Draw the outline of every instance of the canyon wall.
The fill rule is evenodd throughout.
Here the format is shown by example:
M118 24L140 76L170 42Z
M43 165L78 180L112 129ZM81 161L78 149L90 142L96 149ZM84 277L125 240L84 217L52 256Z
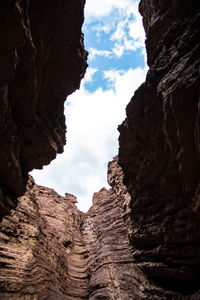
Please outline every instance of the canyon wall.
M159 286L186 295L194 293L200 289L200 193L199 185L200 171L200 137L199 133L200 101L200 1L172 1L142 0L139 7L142 16L147 39L146 40L147 54L149 69L145 83L138 89L126 108L127 118L119 128L120 136L119 162L125 175L124 182L131 196L130 207L130 215L133 225L130 229L130 242L137 250L134 255L142 271Z
M52 189L36 185L30 176L25 195L21 197L15 210L11 210L10 214L4 217L0 225L0 299L21 300L37 300L52 299L63 300L88 299L92 300L103 299L121 299L125 300L134 299L150 299L155 293L163 297L165 291L149 282L147 276L142 273L135 260L132 246L129 242L127 229L122 217L123 213L122 203L124 199L122 191L128 196L126 189L122 182L123 176L118 176L120 168L117 164L117 157L109 166L109 177L112 182L114 177L117 184L115 190L102 188L99 192L94 194L92 207L86 214L79 211L75 205L76 200L74 196L67 193L65 197L60 196Z
M79 87L80 81L85 72L87 55L84 49L81 28L83 21L84 0L67 1L57 0L21 0L15 1L9 0L0 2L0 63L1 67L0 76L0 99L1 103L0 114L0 218L17 205L17 197L24 193L29 171L35 168L41 168L55 158L57 153L62 153L65 142L65 133L64 102L67 96Z
M87 291L88 284L86 262L86 249L81 235L82 213L78 211L70 197L61 197L54 190L35 185L33 179L30 178L27 185L27 190L24 196L20 197L17 208L4 218L0 226L0 299L27 300L59 299L60 300L81 299L79 300L87 299L88 292Z
M146 43L149 69L145 83L137 90L127 107L127 118L119 128L120 133L119 164L117 156L108 166L108 181L111 186L110 190L103 188L93 196L93 207L85 214L78 211L75 205L77 198L67 193L64 198L51 189L36 185L31 177L26 185L28 172L33 168L40 168L54 158L58 152L62 151L65 140L65 130L63 108L65 98L78 87L86 67L86 54L84 50L81 29L84 1L39 0L0 2L0 37L3 45L0 50L1 64L0 81L1 85L0 132L1 136L0 157L0 217L4 216L0 225L0 299L33 300L56 299L63 300L88 299L92 300L189 299L200 299L200 222L199 218L200 206L199 184L200 116L199 92L200 86L200 5L199 1L159 0L142 0L140 6L147 37ZM16 200L26 190L24 195Z
M118 164L118 156L108 166L108 181L113 187L108 190L103 188L93 196L93 207L86 213L80 212L75 205L77 198L67 193L65 197L60 196L52 189L36 185L30 176L25 195L19 199L18 207L4 218L0 225L0 299L39 300L49 299L64 300L86 299L93 300L111 300L174 299L199 299L200 292L194 290L194 286L185 275L185 289L180 291L180 281L176 286L176 278L166 263L158 260L160 258L158 250L163 250L162 244L156 248L140 248L130 240L138 226L131 217L132 200L123 183L124 176L121 168ZM177 257L181 259L185 258L185 263L191 262L187 258L189 253L193 252L193 259L198 258L198 254L191 248L191 252L187 252L189 248L183 245L183 252L178 252L176 245L171 245L171 253L165 244L166 251L165 256L166 260L170 259L173 252L174 262ZM173 271L183 275L186 270L181 266L176 266ZM165 270L165 282L172 283L169 279L173 278L174 286L163 285L162 276ZM157 281L159 277L153 277L157 266L161 280ZM147 259L154 254L154 260ZM153 271L148 273L146 269ZM199 288L194 280L195 286ZM178 291L173 288L178 287Z

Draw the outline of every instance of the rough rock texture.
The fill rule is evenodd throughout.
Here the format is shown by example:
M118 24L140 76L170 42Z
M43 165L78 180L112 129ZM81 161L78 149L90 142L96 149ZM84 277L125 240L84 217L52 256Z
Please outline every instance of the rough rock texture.
M65 1L59 0L16 0L0 1L0 64L1 68L0 73L0 168L0 218L16 205L18 196L24 194L28 172L34 168L40 168L55 158L56 153L62 153L65 140L64 102L67 96L79 87L80 80L83 76L86 68L86 53L83 46L83 37L81 31L83 16L84 0Z
M85 239L87 242L86 246L88 251L88 273L90 278L89 285L89 299L93 300L96 299L129 299L134 290L135 276L132 276L134 263L131 248L129 245L128 237L126 228L121 217L121 213L120 208L117 204L117 197L113 190L107 190L104 188L93 195L93 205L87 214L87 217L83 226Z
M35 185L32 179L29 179L27 193L19 199L19 203L16 209L11 211L10 215L4 217L0 227L0 300L9 299L17 300L26 299L34 300L53 299L66 300L75 299L87 299L88 292L87 291L88 284L86 263L87 254L80 228L82 223L82 213L77 210L76 206L65 198L60 196L53 190Z
M149 283L147 278L138 267L134 259L132 248L129 242L127 229L122 217L121 198L119 202L118 196L112 189L108 190L104 188L93 196L93 207L85 214L80 212L72 201L73 195L69 197L61 197L51 189L35 185L31 177L25 195L19 199L17 208L4 217L0 225L0 299L17 300L27 299L34 300L52 299L63 300L88 299L92 300L103 299L129 300L134 299L150 299L156 289L157 294L163 295L163 290ZM121 176L118 180L119 191L125 189L120 182ZM116 160L112 169L113 173L116 165ZM119 165L116 171L120 170Z
M0 225L0 299L24 300L29 299L40 300L47 299L68 300L83 299L94 300L105 299L112 300L169 299L199 299L200 295L198 292L192 296L185 296L181 293L173 291L164 287L159 283L149 278L144 269L145 264L150 269L155 267L155 262L137 262L141 251L130 242L129 238L134 229L134 224L130 220L129 207L132 201L123 183L123 172L117 163L118 159L116 158L109 164L108 173L108 181L114 187L109 190L104 188L94 194L92 207L86 214L79 212L74 203L75 197L67 192L64 198L51 189L35 185L31 177L28 183L26 194L20 198L17 208L4 218ZM143 253L151 253L151 249L146 249Z
M147 38L146 42L149 70L146 81L135 93L127 108L127 118L119 128L120 134L120 140L119 161L125 175L124 181L131 196L130 209L130 215L133 226L129 229L131 233L130 240L136 250L134 257L143 272L147 274L151 280L164 289L180 293L180 295L190 295L200 290L200 191L199 187L200 169L200 133L200 101L200 1L172 1L142 0L140 4L140 11L142 15ZM199 294L193 299L200 299Z
M123 219L127 227L129 238L133 231L133 220L132 222L130 211L131 213L130 205L131 207L131 197L127 190L126 186L123 184L124 176L122 169L119 165L118 162L118 156L115 156L113 159L108 165L107 180L110 186L111 186L117 197L117 204L120 208L121 214L120 214Z
M155 293L161 297L163 296L164 290L150 282L145 274L139 268L134 258L134 252L132 246L129 241L127 228L123 220L122 199L122 190L125 190L125 196L127 196L127 192L121 181L121 175L116 181L119 169L121 173L119 165L115 170L116 164L116 160L109 165L109 173L113 173L114 179L109 175L110 180L119 182L115 188L115 192L113 189L107 190L103 187L99 192L94 194L92 207L85 216L83 226L83 234L86 246L88 256L87 269L89 279L88 292L88 300L101 300L99 299L110 300L153 299ZM167 295L171 296L170 291Z

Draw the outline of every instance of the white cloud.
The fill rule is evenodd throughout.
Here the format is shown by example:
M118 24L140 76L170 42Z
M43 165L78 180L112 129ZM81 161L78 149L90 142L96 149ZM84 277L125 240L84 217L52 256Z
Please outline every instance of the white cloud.
M86 0L85 21L85 28L87 32L87 26L93 21L93 25L89 29L96 32L97 39L100 39L101 34L108 34L112 32L110 39L114 44L113 48L109 51L98 49L89 49L90 54L89 59L92 60L95 56L102 55L109 57L116 57L120 58L124 55L125 51L135 51L140 49L144 56L146 61L146 54L144 40L145 42L145 35L142 23L142 18L138 11L138 0L109 0L111 1L103 0L102 1L96 0Z
M106 23L99 23L95 24L93 27L92 25L92 30L97 32L98 35L100 32L106 33L106 34L110 33L111 30L114 25L115 24L109 23L104 24Z
M105 91L99 89L92 93L86 92L83 83L80 90L71 95L67 100L68 104L66 108L67 136L67 143L64 154L58 156L49 166L45 167L43 171L36 171L32 172L34 177L38 183L53 188L63 196L66 191L76 195L79 202L78 206L82 211L87 211L91 204L93 193L97 191L104 186L108 186L106 178L107 172L107 164L117 152L118 144L117 140L118 136L117 126L122 122L125 117L125 107L133 94L135 89L144 81L146 72L140 68L136 69L130 69L126 72L122 71L109 70L103 73L105 77L110 83L110 88ZM89 70L90 74L94 71Z
M93 61L92 60L96 57L94 56L102 56L107 57L111 56L112 52L107 50L99 50L94 48L90 48L89 51L89 60Z
M86 1L85 10L85 14L86 22L98 18L98 19L109 15L115 8L122 8L123 4L123 1L121 0L100 0L102 1L96 0L88 0Z
M83 80L83 83L90 82L93 80L93 75L99 70L95 68L87 68L87 71Z
M112 50L115 55L119 58L124 54L125 47L124 46L119 44L115 44L115 46Z
M95 19L100 19L105 17L111 14L114 10L119 10L117 11L121 14L125 11L129 12L130 11L137 10L138 2L140 1L134 0L100 0L102 1L96 0L88 0L86 1L85 10L85 16L86 22L90 22L94 20Z
M67 141L64 154L58 155L56 159L48 166L41 171L31 172L35 178L37 183L53 188L62 195L66 192L74 194L79 202L78 206L80 210L87 211L91 204L93 193L107 185L107 164L117 152L118 146L118 135L117 126L125 119L125 108L137 87L143 82L145 78L146 70L140 68L134 69L129 69L128 71L111 69L104 71L104 77L108 85L108 89L104 90L100 88L91 94L84 88L84 84L88 82L92 82L94 74L99 71L103 71L103 69L89 68L82 82L80 89L69 97L66 105ZM134 51L140 49L145 56L144 43L144 33L141 19L137 8L139 0L87 0L85 14L85 31L91 30L96 32L96 39L89 48L89 61L92 62L96 56L103 56L107 58L120 58L127 51ZM110 40L108 43L114 46L106 49L106 44L104 40L104 49L97 49L96 42L105 37L105 33L110 35Z
M111 40L115 42L114 49L113 47L113 51L119 58L123 55L126 50L136 51L137 49L141 49L144 55L145 55L145 35L142 23L142 19L137 10L136 11L134 5L131 10L131 7L126 13L124 18L122 21L118 22L116 29L112 35L111 36Z

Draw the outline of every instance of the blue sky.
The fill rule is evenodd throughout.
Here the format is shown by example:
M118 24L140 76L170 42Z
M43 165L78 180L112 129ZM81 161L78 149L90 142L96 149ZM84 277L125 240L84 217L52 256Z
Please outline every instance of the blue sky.
M78 202L78 208L83 211L87 211L91 205L93 193L98 191L104 186L109 188L106 180L107 174L107 164L118 153L118 135L117 126L125 119L125 108L134 92L145 79L147 69L146 64L146 57L144 43L145 38L141 18L137 9L139 1L129 0L86 0L85 15L85 22L83 27L83 31L85 36L85 46L89 53L88 62L89 66L86 73L85 77L82 81L80 89L70 96L69 96L65 105L65 110L67 129L67 142L64 153L57 156L56 160L52 161L50 165L43 168L43 170L34 170L32 174L37 184L43 185L55 189L59 194L63 195L67 192L76 195Z

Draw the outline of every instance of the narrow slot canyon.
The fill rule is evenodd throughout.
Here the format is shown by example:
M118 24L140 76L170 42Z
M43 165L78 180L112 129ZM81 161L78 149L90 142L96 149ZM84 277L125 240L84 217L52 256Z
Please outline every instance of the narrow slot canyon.
M84 0L15 0L0 1L0 100L0 276L0 299L23 300L109 300L200 299L200 185L199 181L200 163L200 2L195 0L187 1L141 0L139 8L146 34L147 61L149 68L145 81L135 92L126 108L126 118L119 127L119 152L108 165L107 178L110 189L103 188L93 195L92 206L86 214L77 209L77 198L66 190L65 196L61 196L51 188L37 185L29 174L34 169L40 169L51 162L58 153L62 153L67 137L64 112L64 103L67 97L79 88L87 67L87 54L81 29L84 21Z

